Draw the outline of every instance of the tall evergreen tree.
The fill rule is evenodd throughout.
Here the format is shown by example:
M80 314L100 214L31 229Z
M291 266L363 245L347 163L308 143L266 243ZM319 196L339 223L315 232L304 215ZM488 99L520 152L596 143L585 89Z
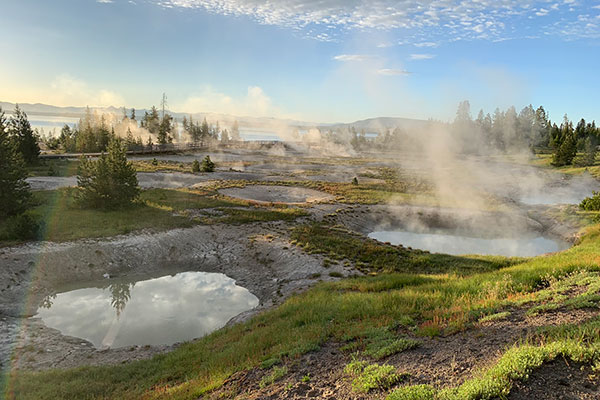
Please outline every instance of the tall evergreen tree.
M140 190L135 169L132 163L127 161L126 154L126 149L118 138L111 138L107 149L107 153L103 153L96 161L82 157L78 171L78 187L77 198L80 203L86 206L110 209L123 207L132 203L139 195Z
M200 130L200 136L202 140L207 140L210 136L210 131L209 126L207 122L206 118L204 118Z
M17 214L25 210L30 198L29 186L25 180L27 176L27 172L22 154L18 150L13 140L8 136L7 127L7 121L4 112L0 106L0 205L0 219Z
M558 166L571 165L577 153L577 143L572 124L565 114L563 124L561 125L560 134L560 144L557 143L553 157L552 165Z
M37 138L32 128L25 112L21 110L19 106L16 105L13 116L8 120L8 131L9 135L14 142L26 163L31 164L37 161L40 151Z

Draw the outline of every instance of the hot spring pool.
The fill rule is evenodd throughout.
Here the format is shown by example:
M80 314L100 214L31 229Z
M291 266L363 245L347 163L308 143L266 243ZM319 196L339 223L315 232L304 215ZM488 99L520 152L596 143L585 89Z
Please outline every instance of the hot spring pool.
M88 340L98 348L115 348L136 345L167 345L200 337L222 327L233 317L258 305L260 301L245 288L236 285L234 280L220 273L185 272L184 273L131 283L108 280L104 282L104 288L90 287L57 294L38 309L36 317L41 318L45 325L57 329L63 334Z
M538 236L529 236L510 238L477 238L457 235L445 232L438 232L418 233L406 231L377 231L369 234L369 237L382 242L389 242L395 245L401 244L405 246L437 253L442 253L454 255L471 254L513 256L527 257L564 250L570 247L569 243Z

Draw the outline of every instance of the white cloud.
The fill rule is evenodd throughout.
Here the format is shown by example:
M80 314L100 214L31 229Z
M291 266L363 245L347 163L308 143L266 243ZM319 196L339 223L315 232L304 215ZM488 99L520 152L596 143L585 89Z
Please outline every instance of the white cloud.
M415 43L414 46L417 47L421 48L424 47L432 47L430 48L438 47L439 45L439 43L433 42L423 42L419 43Z
M411 60L423 60L432 59L436 56L432 54L411 54L410 57Z
M391 76L405 75L408 75L412 73L408 71L399 69L380 69L376 72L380 75Z
M55 78L50 84L51 90L49 90L43 101L52 104L62 106L70 106L74 105L79 106L84 105L104 107L113 106L122 106L125 102L122 96L115 92L107 89L93 89L84 81L69 75L64 74Z
M225 15L247 16L262 24L286 27L304 31L307 36L326 41L335 40L336 35L351 30L391 30L402 29L403 41L420 44L427 48L429 43L474 39L498 39L522 28L523 20L541 18L558 10L559 3L555 0L430 0L426 1L416 0L279 0L275 1L253 0L150 0L164 7L191 9L203 9L209 12ZM574 9L589 10L589 5L573 0L562 0L561 4ZM543 33L547 27L542 26L534 32L528 32L529 35Z
M113 3L113 0L97 0L97 4L98 3L108 4Z
M343 55L338 55L333 57L334 60L344 62L359 62L366 61L374 58L373 57L373 56L368 55L356 54L341 54Z
M187 113L205 112L229 114L242 116L249 115L259 117L287 117L278 108L274 106L269 96L268 97L261 87L255 86L249 86L246 93L236 98L229 95L217 91L210 87L206 87L198 94L188 97L182 104L175 104L173 108Z

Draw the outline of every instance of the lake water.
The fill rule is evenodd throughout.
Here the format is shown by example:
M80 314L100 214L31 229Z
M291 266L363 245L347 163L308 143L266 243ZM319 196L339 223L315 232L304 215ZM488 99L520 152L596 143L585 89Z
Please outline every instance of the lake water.
M369 237L382 242L389 242L395 245L401 244L405 246L437 253L442 253L455 255L472 254L514 256L527 257L564 250L570 247L569 243L550 239L540 236L529 236L510 238L478 238L455 235L446 232L420 233L405 231L378 231L370 233Z
M88 340L98 348L115 348L136 345L167 345L200 337L222 327L233 317L258 305L260 301L245 288L236 285L234 280L220 273L185 272L174 275L132 283L107 280L104 288L92 287L74 290L58 294L55 298L51 298L45 307L39 307L37 315L47 326L57 329L63 334Z

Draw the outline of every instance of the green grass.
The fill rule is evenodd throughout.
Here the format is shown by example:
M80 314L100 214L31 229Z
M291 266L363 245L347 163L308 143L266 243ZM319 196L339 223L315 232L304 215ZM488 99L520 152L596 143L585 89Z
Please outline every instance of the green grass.
M418 250L410 250L397 246L389 245L372 240L338 227L332 227L322 224L301 225L293 230L291 237L294 243L307 251L327 255L332 258L339 260L347 259L353 261L359 269L366 273L372 272L383 273L400 272L423 273L447 273L466 274L494 270L514 264L523 259L492 256L483 256L461 257L439 254L434 254Z
M270 374L264 376L259 383L259 388L263 388L272 384L278 380L282 379L288 372L288 368L284 366L280 367L274 366L272 369Z
M374 328L357 326L358 330L347 332L343 339L347 344L342 347L343 350L349 350L353 351L363 348L362 355L378 360L385 358L397 353L417 347L421 344L418 340L402 337L398 337L394 332L396 326L386 327L378 327ZM414 326L414 320L405 317L404 321L397 321L395 325L402 326Z
M157 159L156 163L153 162L153 160L137 160L133 159L132 162L137 172L175 172L192 173L192 162L187 163L172 161L171 160Z
M406 386L398 389L394 391L386 397L386 400L433 400L435 393L435 389L429 385L415 385L411 386Z
M533 370L548 362L560 357L576 362L591 364L596 368L600 366L600 319L595 319L579 325L569 325L546 328L536 338L537 343L531 342L515 345L506 351L498 361L493 365L476 373L474 377L466 381L458 387L437 390L427 385L404 386L394 391L387 396L386 400L409 400L413 399L432 400L487 400L505 398L509 394L514 381L526 381Z
M63 177L76 175L79 164L79 160L75 159L47 159L49 160L40 159L37 164L28 166L28 170L29 176L59 176Z
M77 175L77 170L79 163L79 159L42 159L36 164L28 167L29 176L72 176ZM141 160L133 159L132 162L137 172L175 172L192 173L192 162L187 163L161 159L158 159L155 165L152 160Z
M258 315L244 323L222 329L192 343L187 343L170 353L157 356L152 359L122 365L33 372L16 372L11 375L7 393L9 399L84 399L103 398L126 399L155 398L195 399L220 385L235 372L257 367L267 358L294 359L307 352L316 350L328 340L342 342L349 332L362 332L376 328L392 329L399 322L416 327L451 332L467 327L484 316L527 298L531 298L551 280L567 276L575 271L600 271L600 225L588 230L579 245L560 253L530 259L498 270L491 268L480 273L464 275L452 274L432 275L392 274L348 279L336 282L323 282L303 293L291 297L281 306ZM545 336L569 341L567 347L547 347L539 354L531 350L532 363L526 358L511 355L492 372L448 394L448 398L465 399L489 389L488 393L505 390L508 381L523 376L510 365L514 362L529 369L557 354L577 355L576 349L586 354L581 346L587 346L587 341L598 340L600 330L598 322L595 326L575 327L568 331L553 331ZM502 384L493 384L497 377Z
M481 323L496 321L503 320L507 319L510 315L510 312L506 311L504 312L500 312L488 315L481 318L480 318L478 322Z
M345 373L353 377L352 384L352 389L357 392L362 393L367 393L374 390L384 390L388 389L403 379L406 375L398 374L393 366L389 365L369 364L363 361L353 361L346 366L344 370Z
M248 203L241 200L225 200L210 192L181 190L151 189L142 191L138 202L127 209L108 211L82 208L76 204L73 194L75 189L70 188L51 191L33 191L33 206L27 213L44 225L39 239L61 242L84 238L108 237L146 229L154 232L178 228L190 227L197 224L230 223L234 224L282 220L291 220L307 214L302 209L282 207L248 207ZM190 219L186 214L186 209L200 210L209 208L218 210L222 215ZM0 221L0 246L19 243L13 238L8 236L5 226Z
M552 154L538 154L535 159L531 163L534 165L553 169L566 174L573 175L577 175L582 173L586 171L590 173L595 179L600 179L600 162L598 159L593 166L584 166L572 165L560 167L555 167L551 165L553 156Z

